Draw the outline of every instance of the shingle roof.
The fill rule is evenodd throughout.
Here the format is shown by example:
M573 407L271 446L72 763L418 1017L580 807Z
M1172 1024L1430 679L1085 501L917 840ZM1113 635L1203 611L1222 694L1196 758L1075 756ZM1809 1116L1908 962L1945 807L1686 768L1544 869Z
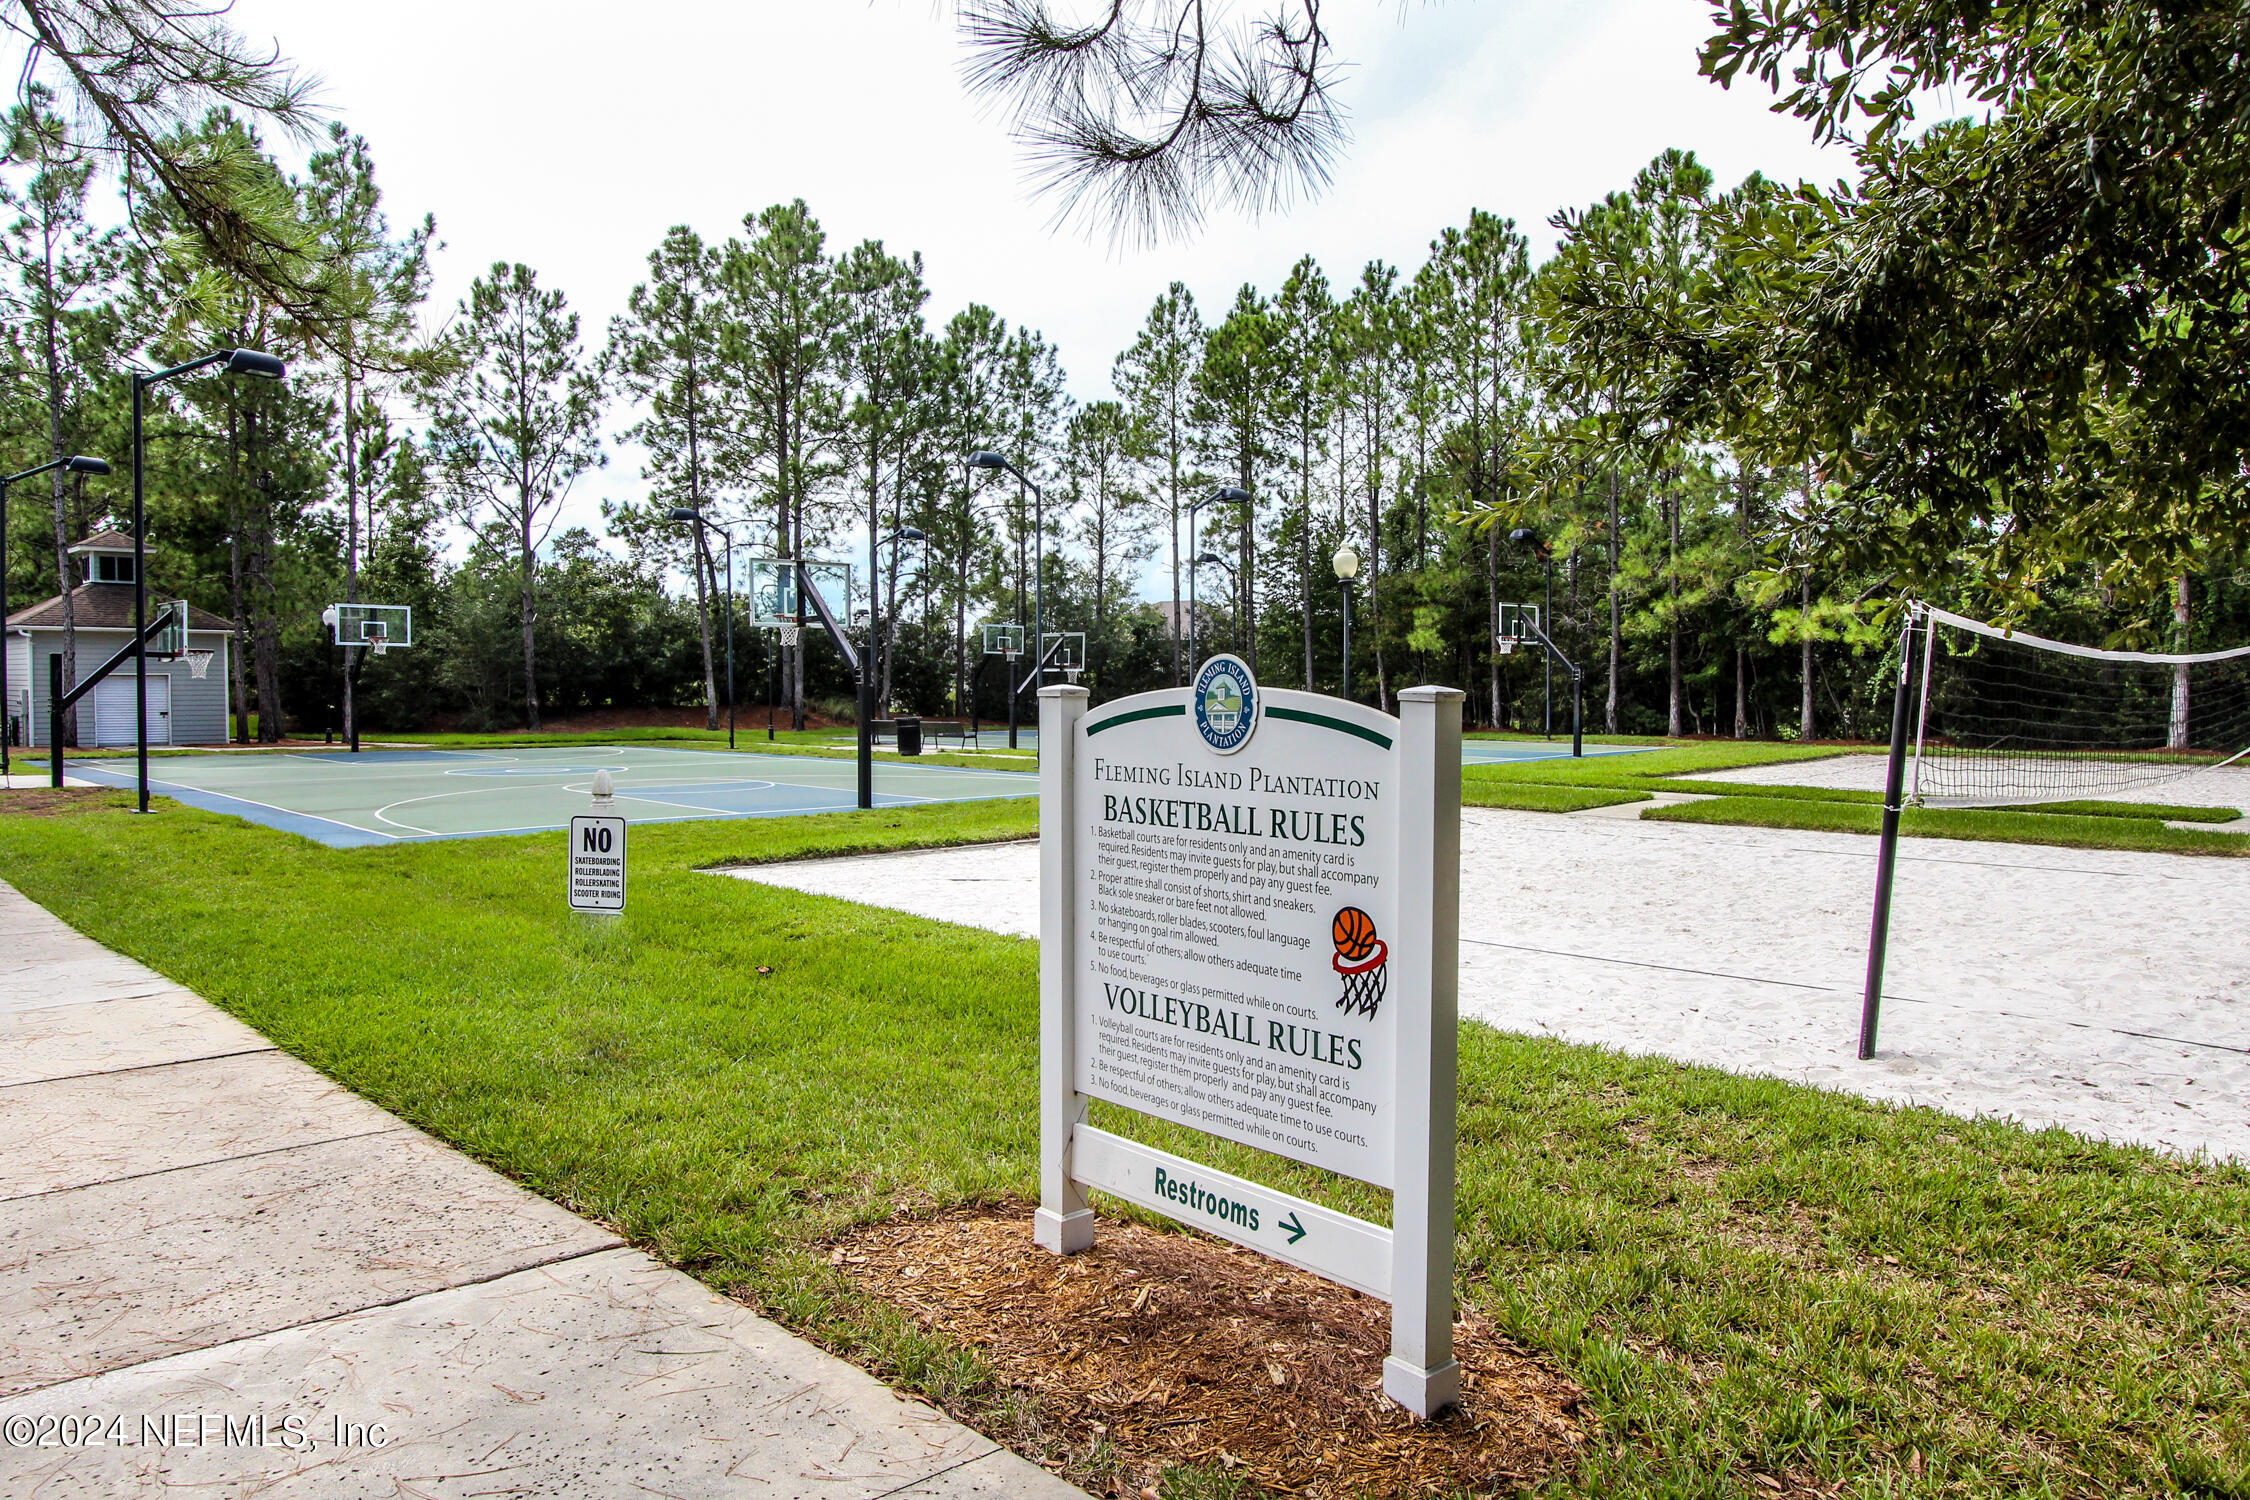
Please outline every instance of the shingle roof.
M75 627L86 629L130 629L133 621L133 588L131 584L89 583L76 588L72 594ZM6 622L8 628L37 628L60 629L63 623L60 595L11 615ZM233 626L228 620L191 605L188 620L192 631L232 632Z
M104 529L73 545L68 550L72 556L88 552L131 552L134 544L132 535L113 529Z

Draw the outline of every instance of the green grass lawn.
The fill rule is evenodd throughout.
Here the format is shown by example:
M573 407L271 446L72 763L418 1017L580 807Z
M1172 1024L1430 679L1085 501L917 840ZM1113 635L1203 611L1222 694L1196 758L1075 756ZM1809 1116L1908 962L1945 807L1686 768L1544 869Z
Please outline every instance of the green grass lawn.
M564 912L560 834L343 851L159 800L160 816L136 820L106 793L55 816L14 814L0 793L0 862L9 880L73 924L214 999L323 1071L547 1196L613 1224L640 1246L1036 1451L976 1357L856 1294L814 1249L822 1234L902 1208L933 1209L1035 1192L1036 944L695 871L713 863L1029 835L1028 800L635 830L632 910L603 927ZM1804 1493L1905 1496L2250 1494L2250 1172L1562 1044L1468 1027L1462 1032L1459 1272L1465 1302L1589 1389L1600 1434L1552 1494L1670 1497ZM1269 1157L1109 1112L1108 1124L1353 1211L1382 1213L1382 1195Z
M1844 754L1833 747L1699 741L1621 760L1570 760L1475 766L1464 769L1464 804L1566 812L1668 792L1702 794L1719 800L1643 810L1646 820L1873 834L1879 832L1881 795L1874 791L1709 780L1698 774L1749 766L1803 762ZM2078 800L2003 810L1911 809L1902 830L1914 836L2239 857L2250 856L2250 835L2169 828L2165 820L2222 824L2240 820L2235 808Z

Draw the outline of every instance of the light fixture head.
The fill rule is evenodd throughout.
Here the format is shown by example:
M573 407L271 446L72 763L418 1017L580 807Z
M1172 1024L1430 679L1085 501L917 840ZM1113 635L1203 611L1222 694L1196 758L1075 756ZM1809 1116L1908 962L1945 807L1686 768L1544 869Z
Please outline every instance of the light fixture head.
M254 350L238 348L229 353L225 366L227 373L245 374L276 380L284 379L287 366L282 360L269 354Z
M1508 532L1508 538L1512 543L1521 544L1535 542L1538 538L1538 534L1534 529L1526 527L1518 527Z
M674 521L697 522L701 520L700 512L696 508L675 506L667 510L667 519Z
M67 472L97 475L108 475L113 472L110 464L100 458L85 456L73 456L67 459L64 466Z
M918 528L906 527L894 534L899 541L918 541L925 540L925 533Z
M1215 553L1206 551L1194 559L1194 564L1198 566L1209 565L1216 565L1227 566L1227 560Z
M1010 468L1010 464L1006 457L1000 453L989 451L977 451L969 456L968 463L971 468L999 470Z
M1359 570L1361 559L1348 542L1337 549L1332 559L1332 566L1337 579L1347 582L1354 578Z
M1252 496L1248 491L1237 487L1221 487L1215 490L1213 498L1219 501L1238 504L1251 502Z

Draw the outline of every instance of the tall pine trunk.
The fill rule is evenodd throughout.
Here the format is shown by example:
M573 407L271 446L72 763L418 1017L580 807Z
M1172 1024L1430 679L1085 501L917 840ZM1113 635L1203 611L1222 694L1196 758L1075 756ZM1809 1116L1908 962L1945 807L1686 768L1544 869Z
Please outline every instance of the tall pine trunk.
M1682 733L1682 702L1683 692L1678 575L1678 557L1680 500L1674 475L1670 492L1663 501L1667 538L1667 590L1669 623L1668 642L1669 738L1679 738Z
M347 508L345 567L345 602L358 603L359 503L357 475L356 385L354 371L347 349L344 361L344 401L343 426ZM358 649L347 645L343 648L342 693L342 728L346 742L350 743L356 728L355 668L358 656Z
M72 540L67 498L68 488L63 470L56 469L49 474L53 512L57 571L63 626L62 681L66 693L76 685L75 608L69 551ZM51 254L44 267L46 283L41 301L43 350L50 459L66 458L63 419L64 395L58 331L52 281L53 272ZM63 714L62 736L71 746L78 745L76 706Z
M524 670L526 731L537 732L540 727L539 703L535 654L535 627L536 619L533 541L531 531L531 499L528 483L518 492L521 509L520 548L520 608Z
M1313 560L1311 545L1312 515L1310 500L1310 481L1309 420L1300 417L1300 583L1304 657L1304 691L1314 691Z
M1485 653L1488 661L1491 711L1490 727L1497 731L1503 726L1500 659L1495 643L1498 639L1499 607L1497 574L1498 542L1497 525L1486 529L1488 613L1488 633ZM1554 624L1550 620L1545 626L1551 633Z
M1608 585L1609 618L1607 670L1606 730L1613 735L1619 732L1622 611L1618 579L1620 564L1620 510L1619 477L1613 466L1608 477Z
M1239 594L1238 634L1245 646L1244 657L1254 675L1258 668L1258 642L1256 632L1255 593L1255 523L1256 503L1254 499L1242 505L1243 516L1239 536ZM1239 483L1244 492L1252 494L1252 454L1246 448L1239 455Z
M695 576L707 714L707 731L716 731L719 726L718 703L711 603L717 594L718 585L703 529L697 525L692 536L692 570Z
M2175 664L2168 741L2170 749L2184 750L2190 747L2190 667L2185 662ZM2177 640L2176 650L2184 654L2190 650L2191 593L2189 576L2184 573L2177 578L2174 606Z
M1815 737L1815 683L1812 626L1813 590L1808 567L1801 581L1800 663L1801 681L1800 740L1809 741Z

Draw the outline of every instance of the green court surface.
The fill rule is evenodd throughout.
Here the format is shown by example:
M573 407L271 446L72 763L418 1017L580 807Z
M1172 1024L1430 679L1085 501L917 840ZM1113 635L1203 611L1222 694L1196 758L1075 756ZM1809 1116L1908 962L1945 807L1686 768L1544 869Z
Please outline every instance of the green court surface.
M856 805L856 764L850 760L693 750L657 746L581 747L164 756L150 761L152 791L207 810L231 814L341 847L550 830L589 810L592 778L607 769L615 785L615 812L634 822L773 816L852 810ZM1035 774L906 764L885 756L873 768L876 807L1036 795ZM69 766L70 775L98 784L130 787L135 773L131 760L79 760Z

